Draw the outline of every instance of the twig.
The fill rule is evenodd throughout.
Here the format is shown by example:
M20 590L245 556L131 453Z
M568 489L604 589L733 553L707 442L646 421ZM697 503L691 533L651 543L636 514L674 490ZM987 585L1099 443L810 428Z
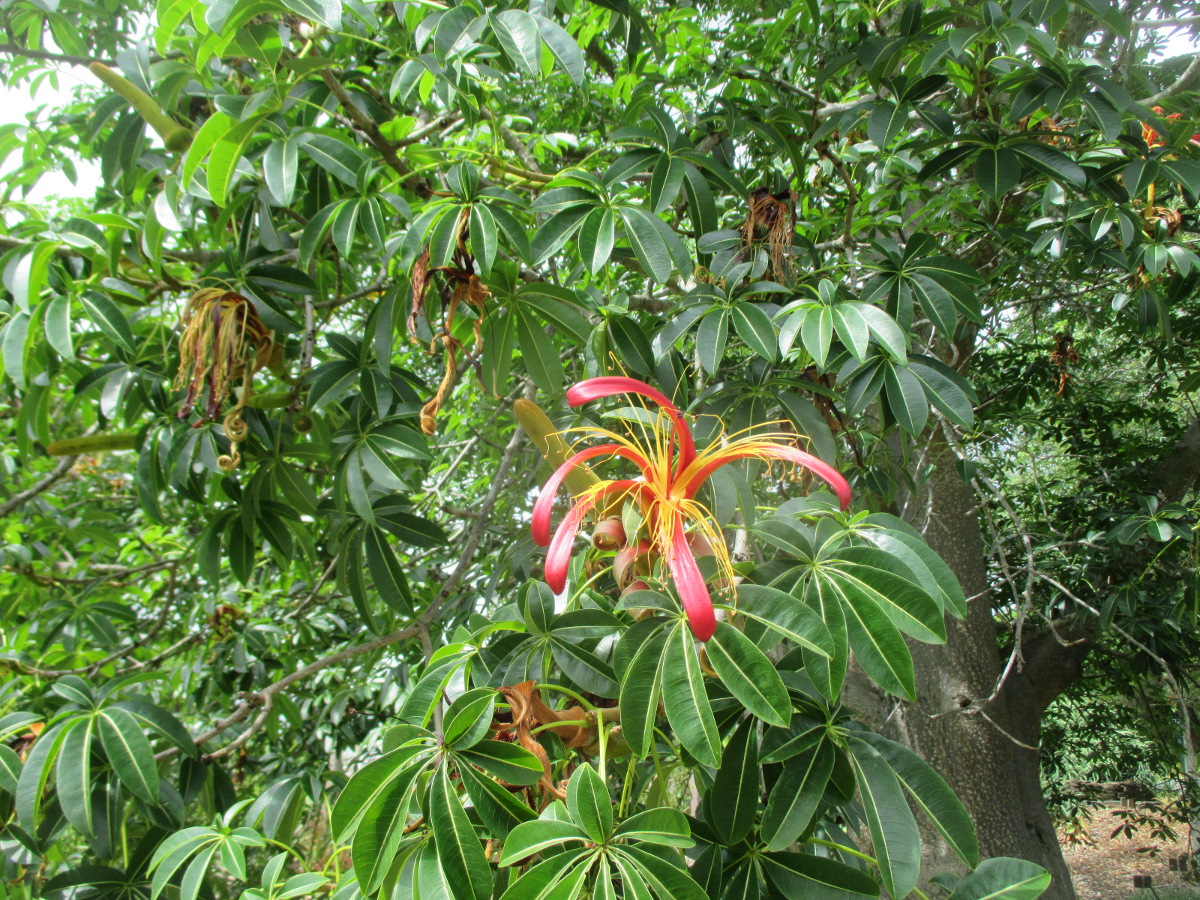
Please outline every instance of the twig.
M16 44L9 43L0 45L0 52L26 58L57 62L86 67L95 62L99 62L109 66L116 66L117 62L110 60L65 54L23 47Z
M385 276L381 276L364 288L335 298L314 303L314 308L319 309L334 308L348 302L365 297L377 292L389 289L394 284Z
M68 456L62 458L51 472L41 480L31 487L14 495L0 507L0 517L7 516L25 503L48 490L68 475L79 456Z
M520 159L523 166L528 170L539 175L543 174L540 167L530 151L515 133L503 123L503 121L485 106L481 110L482 117L488 120L496 130L504 142L516 155Z
M294 683L304 679L315 673L344 661L419 635L421 631L426 629L434 611L433 606L419 619L394 632L321 658L282 678L258 692L251 692L238 695L245 702L232 713L215 724L212 728L193 738L195 744L200 745L218 736L230 727L246 718L252 709L266 701L253 699L276 695ZM173 756L180 751L178 747L171 747L157 754L155 759L160 761Z
M205 754L201 757L201 761L207 763L226 756L246 743L250 737L263 727L272 708L272 699L270 694L262 694L260 698L261 711L248 728L229 744L211 753ZM249 702L245 708L249 709L255 703Z
M397 156L395 148L382 134L377 123L364 114L344 87L328 69L321 71L322 78L346 112L347 116L356 128L360 129L369 141L381 155L386 163L404 179L405 186L427 199L431 195L430 188L412 173L411 169Z
M502 458L494 476L488 493L478 508L478 516L474 521L458 563L454 571L444 584L431 607L433 609L441 606L453 593L469 565L481 539L484 529L488 522L508 473L525 440L524 430L519 427L514 427L514 432L505 448Z
M407 146L418 143L444 127L456 124L463 120L460 113L446 113L436 117L426 125L413 131L397 142L397 146Z
M1179 93L1190 85L1200 74L1200 53L1198 53L1182 74L1170 85L1158 92L1137 102L1148 105Z
M1133 27L1139 28L1173 27L1200 24L1200 15L1189 16L1155 19L1135 19L1132 23Z
M778 88L785 93L802 97L816 103L821 103L819 96L788 81L746 68L739 68L730 72L734 77L760 81ZM855 100L824 104L815 108L811 113L818 121L855 108L864 103L877 99L876 94L869 94Z
M501 489L525 439L523 430L516 427L493 478L491 488L481 504L456 568L425 612L412 623L394 632L321 658L272 683L260 691L241 694L242 705L207 731L193 738L195 744L200 745L218 736L233 725L247 718L256 706L269 706L272 698L293 684L334 665L410 638L427 634L429 627L453 593L472 561ZM265 711L231 744L206 756L207 760L216 758L245 743L251 735L261 728L266 719ZM155 760L167 759L179 752L179 748L171 747L156 755Z

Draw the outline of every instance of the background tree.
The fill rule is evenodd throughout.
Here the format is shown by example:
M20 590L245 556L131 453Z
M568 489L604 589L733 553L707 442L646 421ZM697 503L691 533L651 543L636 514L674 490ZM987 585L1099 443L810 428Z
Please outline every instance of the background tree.
M1053 896L1073 895L1039 787L1040 717L1095 649L1119 648L1176 680L1190 652L1192 486L1200 469L1200 425L1191 406L1197 164L1192 113L1200 57L1160 58L1165 34L1197 23L1172 5L1050 2L671 6L164 0L152 10L113 3L16 1L3 10L12 85L69 65L95 86L7 131L0 356L4 370L4 666L0 799L8 874L32 892L196 896L201 891L294 897L332 883L338 896L560 895L902 896L937 873L954 896L1034 896L1045 884L1036 865L993 859L953 886L981 855L1033 860L1054 873ZM782 467L745 462L714 471L701 497L716 524L689 545L714 591L740 578L737 600L698 655L665 561L637 543L657 526L634 501L616 505L592 552L578 553L555 600L527 529L542 457L563 458L550 432L583 421L666 441L672 423L615 399L570 416L563 388L584 378L622 373L651 383L681 407L704 448L753 426L789 435L852 480L851 514ZM47 171L96 161L101 181L88 204L23 202ZM555 422L517 428L513 407L536 401ZM949 780L979 829L978 851L959 807L921 758ZM707 568L720 537L732 547L732 570ZM923 807L921 842L904 797ZM595 458L605 479L633 472Z

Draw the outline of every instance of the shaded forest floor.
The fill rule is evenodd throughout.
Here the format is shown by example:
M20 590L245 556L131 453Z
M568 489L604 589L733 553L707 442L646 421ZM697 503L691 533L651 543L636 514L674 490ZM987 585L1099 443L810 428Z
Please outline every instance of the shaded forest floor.
M1181 855L1186 849L1187 833L1179 833L1176 841L1167 841L1153 835L1148 825L1138 829L1132 838L1119 835L1112 837L1112 832L1124 822L1117 808L1101 808L1093 812L1087 829L1091 842L1063 842L1063 853L1071 873L1079 900L1200 900L1200 886L1185 882L1178 872L1168 870L1169 857ZM1150 875L1154 890L1134 889L1133 875Z

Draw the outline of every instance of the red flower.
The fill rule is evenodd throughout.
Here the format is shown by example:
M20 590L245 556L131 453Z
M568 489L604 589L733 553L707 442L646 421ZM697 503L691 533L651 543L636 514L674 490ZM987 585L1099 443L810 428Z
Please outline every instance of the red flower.
M659 407L655 425L640 429L642 438L595 427L579 429L587 434L603 438L607 441L580 451L560 466L546 483L533 509L532 536L539 545L549 547L545 569L547 583L557 593L564 589L573 541L587 514L603 500L631 498L639 507L650 542L647 552L664 557L694 635L706 642L715 631L716 621L709 589L693 555L692 543L711 546L726 585L734 585L732 564L721 530L706 507L694 498L710 475L721 466L740 459L780 460L800 465L830 484L845 510L850 502L850 486L832 466L793 446L772 442L772 438L789 439L789 435L780 433L748 435L713 444L698 452L684 415L664 394L647 384L628 377L602 377L582 381L567 390L567 400L572 407L611 395L632 394L650 399ZM620 457L633 463L641 472L639 479L603 480L576 497L575 503L552 537L549 520L555 494L569 472L586 461L599 456Z

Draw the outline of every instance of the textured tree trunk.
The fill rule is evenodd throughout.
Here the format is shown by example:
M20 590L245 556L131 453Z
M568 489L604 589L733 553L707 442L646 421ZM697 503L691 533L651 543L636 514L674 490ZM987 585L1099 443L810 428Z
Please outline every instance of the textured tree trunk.
M906 703L866 694L857 678L846 700L891 738L908 746L930 762L962 800L975 823L984 857L1005 856L1027 859L1045 867L1053 876L1052 887L1044 896L1053 900L1074 900L1075 894L1041 791L1037 750L1041 716L1047 702L1074 678L1085 651L1065 655L1057 642L1046 658L1060 665L1052 691L1036 691L1037 674L1028 663L1020 673L1011 672L1002 691L988 704L1004 666L988 591L983 541L974 509L977 498L958 474L951 449L943 444L933 447L933 472L923 492L908 505L918 513L908 517L957 575L970 601L966 620L949 619L949 638L943 646L910 642L916 669L917 701ZM941 872L963 872L963 866L927 822L923 830L925 879Z

